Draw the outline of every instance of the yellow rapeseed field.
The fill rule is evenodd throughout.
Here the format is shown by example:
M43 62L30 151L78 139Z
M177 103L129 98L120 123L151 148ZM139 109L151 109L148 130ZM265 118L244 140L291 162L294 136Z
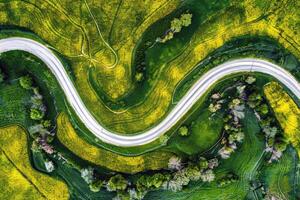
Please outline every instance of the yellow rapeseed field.
M134 49L142 35L149 26L159 19L164 17L177 8L181 1L177 0L171 1L166 0L144 1L137 1L133 4L125 1L119 8L118 2L102 0L98 2L88 1L80 3L76 1L58 1L54 3L50 1L37 0L33 2L27 1L8 1L0 3L0 20L1 24L13 25L27 28L34 32L46 41L69 60L75 78L74 81L80 95L87 106L99 121L115 131L123 133L130 133L142 131L163 119L169 108L174 90L180 81L203 59L226 42L240 36L247 35L256 35L267 36L274 39L299 58L300 26L297 26L299 17L297 11L300 5L299 1L290 2L286 0L278 1L260 1L244 0L235 6L229 6L208 17L200 24L183 53L170 62L164 64L157 76L157 82L153 84L153 88L145 100L123 112L114 112L107 108L99 98L90 84L87 72L91 66L95 67L95 75L99 82L98 86L112 99L117 99L131 92L134 87L132 80L132 68L131 64L134 54ZM142 17L142 23L137 23L136 18ZM115 67L109 68L117 61ZM119 57L114 56L113 50ZM96 20L92 19L94 14ZM100 25L98 30L96 24Z
M110 151L95 147L87 142L83 139L79 137L73 127L68 118L66 114L61 113L57 120L58 127L57 136L60 141L64 145L75 154L83 159L91 162L97 165L102 166L115 171L127 173L135 173L140 172L146 170L155 170L168 167L167 166L168 161L172 154L168 152L157 151L138 156L131 157L119 155Z
M280 84L276 82L272 82L264 86L264 92L266 97L274 112L276 117L280 124L284 132L285 137L289 140L294 147L298 149L298 153L300 156L300 110L297 105L289 95L284 90Z
M0 132L0 187L5 188L4 193L1 189L0 195L0 199L4 199L8 195L12 195L15 197L12 199L24 199L24 195L29 199L42 199L61 200L68 199L69 197L68 187L64 182L41 173L33 169L30 163L27 138L26 133L21 127L17 126L9 126L11 127L1 128Z
M0 150L0 172L1 170L0 177L0 199L14 199L19 200L24 199L25 195L28 199L45 199L43 195L38 191L22 173L13 165L2 150Z

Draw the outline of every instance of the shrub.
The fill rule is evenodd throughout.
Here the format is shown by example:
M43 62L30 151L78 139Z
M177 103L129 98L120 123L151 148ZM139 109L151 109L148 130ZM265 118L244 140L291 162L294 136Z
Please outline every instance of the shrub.
M30 118L34 120L41 120L44 116L44 112L41 111L37 109L33 108L30 110Z
M48 161L45 161L44 165L45 163L45 167L47 171L47 172L51 172L55 170L55 169L54 165L52 161L46 160Z
M85 181L87 184L91 184L92 183L94 179L93 174L94 176L94 169L90 167L88 168L81 169L81 176Z
M169 160L168 164L168 168L172 170L180 170L182 167L182 163L180 158L176 156L172 156Z
M189 135L189 130L187 126L181 126L178 131L179 135L184 137Z
M21 77L19 81L20 84L22 88L27 89L31 89L32 87L33 82L31 77L28 75Z
M103 181L102 180L98 180L94 182L89 185L90 190L93 192L99 192L103 184Z
M122 175L118 174L110 178L107 184L107 190L110 191L125 190L127 187L128 183L127 181Z

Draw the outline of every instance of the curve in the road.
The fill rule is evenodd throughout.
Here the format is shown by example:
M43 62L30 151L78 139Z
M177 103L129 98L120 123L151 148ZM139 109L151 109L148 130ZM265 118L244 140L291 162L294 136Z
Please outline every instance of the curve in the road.
M102 141L119 146L136 146L146 144L156 139L167 131L177 123L190 109L196 102L212 85L225 76L236 73L245 72L259 72L273 76L293 92L296 97L300 99L300 86L297 80L288 72L282 68L276 65L266 61L257 59L238 59L233 61L227 62L212 69L203 75L191 88L187 93L177 104L167 116L156 126L144 132L129 136L120 135L110 131L101 126L88 110L82 101L62 64L52 51L40 43L33 40L19 37L13 37L0 40L0 53L15 50L20 50L28 52L40 58L50 69L55 76L63 90L68 101L80 119L89 130Z

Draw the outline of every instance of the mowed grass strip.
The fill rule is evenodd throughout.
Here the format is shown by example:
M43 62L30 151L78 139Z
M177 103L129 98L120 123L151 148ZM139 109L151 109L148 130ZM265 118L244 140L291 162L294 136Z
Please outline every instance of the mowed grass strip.
M61 143L67 147L71 151L76 155L83 159L93 163L100 166L105 167L111 170L126 173L131 173L131 174L148 170L156 170L166 168L168 163L169 158L174 154L162 151L157 151L149 153L144 154L139 156L133 156L131 157L119 155L115 153L94 146L90 144L79 136L77 134L69 120L66 114L61 113L57 119L57 123L58 127L57 136Z
M0 169L1 173L0 178L0 187L3 188L8 187L3 191L2 189L0 195L1 199L10 199L8 198L11 194L14 199L25 199L44 199L42 198L54 200L61 199L59 200L69 199L69 194L67 185L63 182L34 170L30 164L30 160L29 156L28 147L27 137L25 131L21 127L17 126L12 126L0 129Z
M284 132L285 137L286 137L297 150L298 151L298 155L300 155L300 111L297 105L289 95L278 82L272 82L264 86L264 93L269 103L273 110L278 121Z

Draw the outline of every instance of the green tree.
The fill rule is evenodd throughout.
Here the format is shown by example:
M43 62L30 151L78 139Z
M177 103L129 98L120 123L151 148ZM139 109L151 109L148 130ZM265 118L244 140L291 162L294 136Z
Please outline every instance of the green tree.
M137 82L141 82L144 78L144 76L142 72L137 72L135 75L135 79Z
M44 113L41 111L37 109L33 108L30 110L30 118L34 120L40 120L44 117Z
M28 75L21 77L19 81L19 82L22 88L23 87L25 89L31 89L32 87L33 82L31 77Z
M179 135L182 136L188 136L189 134L189 130L187 126L181 126L178 131Z
M188 13L184 14L182 14L180 20L182 24L182 26L185 26L186 27L190 25L191 24L192 14Z
M257 110L258 112L263 115L267 115L269 112L269 110L267 104L263 104L261 105L257 108Z
M44 128L50 128L51 126L51 121L49 120L42 120L42 124Z
M107 184L107 188L109 192L110 191L125 190L127 188L128 182L122 175L118 174L110 178Z
M198 165L201 170L209 168L208 167L208 162L206 158L202 157L200 157L198 164Z
M98 180L96 181L95 181L89 185L89 187L92 192L99 192L103 184L103 181L102 180Z
M176 18L174 18L171 22L171 29L174 33L179 32L181 31L182 27L182 23L180 19Z
M81 176L83 178L87 184L91 184L94 180L94 169L90 167L86 168L84 168L80 170Z

